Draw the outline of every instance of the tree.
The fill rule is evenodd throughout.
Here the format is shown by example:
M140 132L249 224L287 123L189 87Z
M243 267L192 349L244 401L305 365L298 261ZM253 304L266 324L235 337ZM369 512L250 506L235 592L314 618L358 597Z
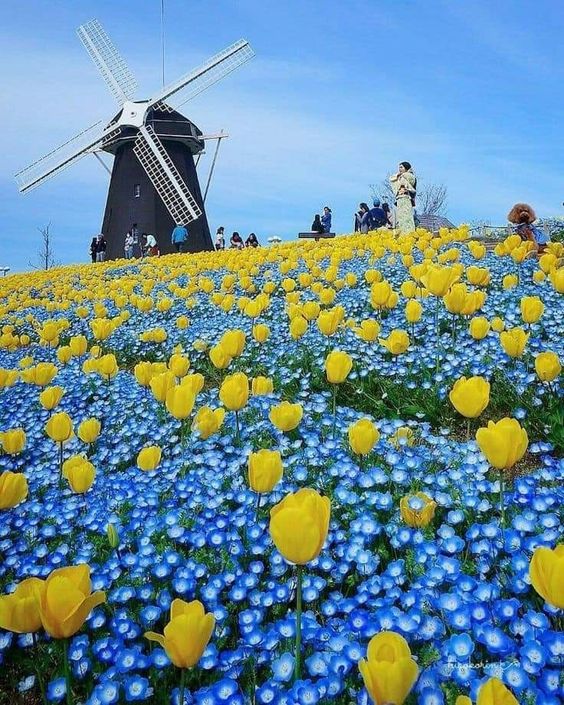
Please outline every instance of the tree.
M55 261L52 241L52 237L50 230L51 223L49 222L46 226L37 228L42 236L42 245L37 254L39 265L34 264L31 260L28 262L31 267L35 269L43 269L47 270L59 263Z
M447 208L447 187L443 184L426 183L419 181L416 202L417 211L421 214L445 216ZM388 177L378 184L370 184L370 189L373 197L378 197L382 202L386 202L391 205L395 200L395 195Z

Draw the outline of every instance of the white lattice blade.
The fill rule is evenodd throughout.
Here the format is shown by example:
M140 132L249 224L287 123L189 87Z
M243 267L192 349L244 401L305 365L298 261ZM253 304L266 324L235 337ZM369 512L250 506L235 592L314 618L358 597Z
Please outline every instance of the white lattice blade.
M240 40L231 46L214 56L201 66L164 88L154 97L149 102L151 106L159 105L160 109L171 110L179 107L251 59L254 55L254 51L246 40Z
M85 48L114 96L120 105L127 100L132 99L137 87L137 83L127 66L124 60L98 21L95 19L82 25L77 29L77 33Z
M20 191L24 192L37 186L72 164L95 148L100 148L120 133L120 128L104 127L105 122L99 121L78 134L16 174L15 178Z
M140 128L135 142L134 151L157 192L176 224L185 225L195 220L202 214L201 210L172 161L166 150L151 126L147 125Z

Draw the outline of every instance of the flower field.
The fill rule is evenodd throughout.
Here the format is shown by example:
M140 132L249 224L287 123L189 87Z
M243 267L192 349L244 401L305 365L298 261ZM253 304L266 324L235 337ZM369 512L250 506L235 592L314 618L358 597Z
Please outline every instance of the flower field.
M317 243L290 243L254 250L217 252L69 267L0 279L0 703L194 703L198 705L353 703L447 705L558 705L564 697L563 390L561 363L564 357L564 247L553 243L539 259L515 235L488 251L461 229L396 236L387 231Z

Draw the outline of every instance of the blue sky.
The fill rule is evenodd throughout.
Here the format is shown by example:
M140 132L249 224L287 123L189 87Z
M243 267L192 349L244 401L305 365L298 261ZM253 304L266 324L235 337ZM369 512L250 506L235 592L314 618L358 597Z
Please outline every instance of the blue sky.
M225 129L231 136L223 145L207 205L210 228L256 232L263 241L273 233L289 239L310 226L312 215L328 202L333 207L335 231L349 232L357 203L370 197L368 185L380 180L402 160L411 160L420 180L446 183L449 194L448 214L455 223L483 219L502 224L513 201L530 201L542 216L562 215L564 195L562 174L564 106L560 92L564 77L564 10L559 0L349 0L345 2L250 0L232 1L166 0L167 81L174 79L242 36L249 40L257 54L254 60L183 107L183 111L207 133ZM74 32L79 24L97 17L115 42L138 81L140 99L160 85L160 0L117 3L113 0L21 0L0 6L1 85L4 125L0 135L0 209L2 220L0 264L21 272L39 247L38 227L50 222L59 262L87 261L90 236L99 230L109 177L91 155L27 195L19 195L12 177L15 172L93 122L113 115L114 102ZM205 179L210 155L200 162Z

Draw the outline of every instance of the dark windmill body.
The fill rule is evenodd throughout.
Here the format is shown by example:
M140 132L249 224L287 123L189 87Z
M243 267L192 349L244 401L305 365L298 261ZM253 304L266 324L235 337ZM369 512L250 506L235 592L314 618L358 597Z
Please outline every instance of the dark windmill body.
M150 233L155 236L161 253L166 254L174 251L170 235L176 223L153 184L134 151L138 130L134 128L122 129L119 137L104 147L104 151L114 154L114 159L108 195L101 229L108 243L108 259L123 257L123 241L126 232L136 223L139 234ZM193 252L213 249L213 245L195 165L194 157L203 151L205 146L201 131L188 119L176 111L171 112L151 108L145 118L145 124L150 126L163 145L174 166L203 214L188 224L189 238L184 251Z
M183 249L189 253L213 248L194 158L203 152L206 137L193 123L177 111L179 107L249 60L254 54L248 42L241 40L213 57L200 67L163 88L148 100L133 100L136 84L124 61L98 22L94 20L78 28L78 35L120 106L120 112L108 123L98 122L16 175L21 192L30 190L84 156L104 151L113 155L114 160L102 228L108 244L106 254L109 259L123 257L125 236L135 223L139 235L145 233L155 235L161 254L172 252L171 233L175 225L186 226L190 235ZM219 140L226 136L222 133L214 138Z

